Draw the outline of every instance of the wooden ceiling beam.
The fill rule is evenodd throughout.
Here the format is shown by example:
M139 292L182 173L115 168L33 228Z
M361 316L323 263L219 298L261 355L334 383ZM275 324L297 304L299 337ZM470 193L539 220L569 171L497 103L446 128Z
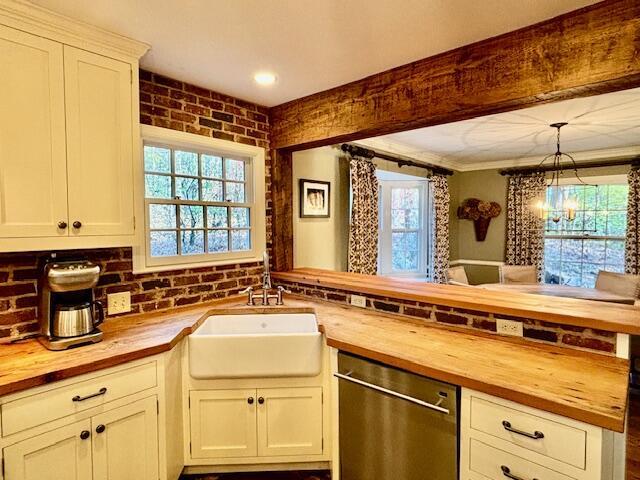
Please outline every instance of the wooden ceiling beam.
M271 108L271 148L296 150L355 140L529 107L543 103L616 91L640 86L640 0L607 0L534 25L459 48L325 91Z

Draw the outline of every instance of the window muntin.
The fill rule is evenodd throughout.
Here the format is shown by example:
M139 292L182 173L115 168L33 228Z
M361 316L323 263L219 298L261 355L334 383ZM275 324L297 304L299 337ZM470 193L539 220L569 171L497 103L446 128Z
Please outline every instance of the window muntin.
M150 143L144 143L144 156L145 205L148 230L148 250L150 258L189 257L251 251L254 239L252 224L251 161L243 157L218 155L214 153Z
M601 185L559 185L559 191L554 187L547 188L547 202L552 205L560 203L565 199L572 198L577 202L576 218L573 223L562 220L556 224L548 220L545 235L545 269L544 282L592 288L595 284L595 279L599 270L624 272L624 246L625 242L628 184L605 184Z
M384 275L395 275L417 277L427 277L429 261L428 236L427 232L429 223L427 217L428 196L427 181L384 181L380 182L380 227L379 250L379 272Z

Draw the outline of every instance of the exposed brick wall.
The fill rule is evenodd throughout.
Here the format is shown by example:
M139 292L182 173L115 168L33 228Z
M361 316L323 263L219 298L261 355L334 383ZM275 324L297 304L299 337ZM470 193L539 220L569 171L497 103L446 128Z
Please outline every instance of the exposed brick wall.
M132 313L139 313L208 301L233 295L250 285L259 285L261 281L262 265L254 262L213 267L203 267L135 275L132 272L132 257L131 248L119 248L69 251L64 254L86 256L101 267L100 280L94 292L97 298L106 306L106 294L127 291L131 291ZM0 342L19 337L37 330L37 281L40 262L51 252L28 252L22 253L0 254L0 278L4 280L0 285Z
M267 249L271 247L271 213L272 212L267 108L248 102L146 71L140 70L140 119L141 123L262 147L266 150L266 205ZM74 251L73 253L85 255L102 267L100 282L96 292L97 297L106 302L106 293L132 291L132 313L162 309L210 300L234 294L248 285L260 284L261 266L255 263L248 263L217 267L206 267L138 275L132 273L131 248ZM0 343L27 335L37 330L37 278L39 261L52 252L26 252L22 253L0 254Z
M530 319L494 314L471 310L450 308L420 302L367 295L367 308L383 312L404 315L426 321L478 330L486 332L496 333L496 318L523 322L523 340L591 351L603 354L614 355L616 347L616 335L611 332L551 323ZM350 303L351 291L279 281L293 292L315 298L340 303Z

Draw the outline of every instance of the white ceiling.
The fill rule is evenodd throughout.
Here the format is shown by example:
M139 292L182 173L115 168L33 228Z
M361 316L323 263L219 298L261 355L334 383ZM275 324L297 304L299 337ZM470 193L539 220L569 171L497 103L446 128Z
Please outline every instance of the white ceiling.
M461 171L538 164L543 157L555 151L556 133L548 124L562 121L570 123L561 130L561 151L574 155L577 160L585 160L640 155L640 88L607 94L547 104L525 109L378 137L360 142L365 145L409 156L419 160L447 166Z
M141 65L149 70L267 106L272 106L486 38L510 31L596 2L592 0L537 0L524 3L520 0L183 0L33 0L36 4L114 32L152 44L152 49L142 60ZM268 88L260 87L253 82L254 72L268 69L278 75L277 85Z

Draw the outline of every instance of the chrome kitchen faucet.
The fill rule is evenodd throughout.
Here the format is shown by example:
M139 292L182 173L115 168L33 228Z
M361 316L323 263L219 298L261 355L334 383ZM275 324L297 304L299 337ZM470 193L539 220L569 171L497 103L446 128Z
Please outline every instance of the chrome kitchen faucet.
M275 305L279 306L284 305L283 298L283 293L292 293L283 286L277 286L275 294L269 293L273 290L269 264L269 256L267 250L263 254L263 266L264 270L263 275L262 289L259 296L251 285L240 293L247 293L247 305L251 306L255 306L255 300L256 296L261 297L263 306L270 306L269 300L273 298L277 300Z

